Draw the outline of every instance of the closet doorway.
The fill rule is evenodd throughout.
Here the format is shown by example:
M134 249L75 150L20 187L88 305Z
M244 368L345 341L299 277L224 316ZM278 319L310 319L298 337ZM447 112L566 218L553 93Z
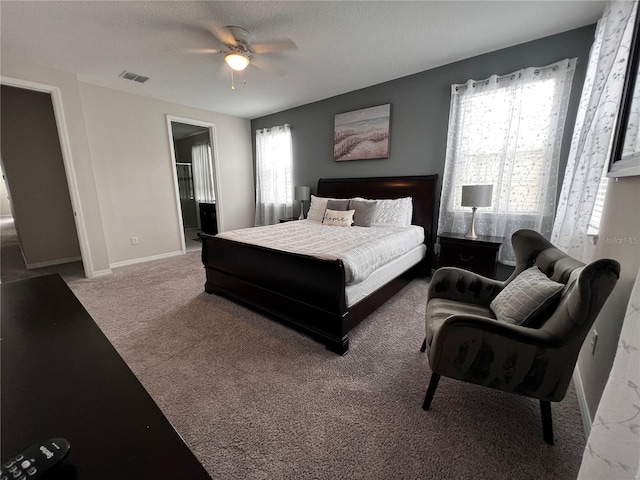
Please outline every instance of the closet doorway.
M214 136L214 125L203 122L168 116L168 122L171 139L171 147L174 166L176 195L179 207L183 240L183 252L201 249L201 242L198 236L199 232L214 234L218 233L219 216L216 189L217 181Z

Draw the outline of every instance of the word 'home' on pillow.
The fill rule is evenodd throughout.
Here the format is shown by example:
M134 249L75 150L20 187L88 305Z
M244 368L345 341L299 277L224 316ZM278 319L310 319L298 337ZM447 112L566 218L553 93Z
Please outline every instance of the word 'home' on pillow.
M505 287L494 299L490 304L490 308L496 316L497 320L512 324L535 328L539 327L539 323L557 302L565 285L551 280L535 266L522 272Z
M350 227L353 223L354 210L339 211L337 210L326 209L322 223L322 224L326 225L339 226L345 226Z

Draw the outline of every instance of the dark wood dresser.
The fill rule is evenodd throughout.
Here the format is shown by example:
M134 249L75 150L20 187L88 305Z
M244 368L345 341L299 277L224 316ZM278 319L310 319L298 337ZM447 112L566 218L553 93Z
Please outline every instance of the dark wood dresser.
M173 480L178 479L203 480L211 478L150 396L60 276L50 275L1 284L2 373L1 378L1 453L3 461L15 456L34 443L52 437L66 438L71 444L70 457L60 469L45 476L52 480L102 480L125 479Z

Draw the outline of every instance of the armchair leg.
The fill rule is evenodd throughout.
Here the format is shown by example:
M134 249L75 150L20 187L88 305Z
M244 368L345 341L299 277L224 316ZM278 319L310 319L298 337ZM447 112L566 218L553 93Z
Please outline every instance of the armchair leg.
M426 350L426 336L425 338L420 349L421 352L425 352Z
M426 411L430 410L430 405L433 398L440 378L440 374L433 373L430 380L427 390L422 409Z
M542 420L543 434L544 441L548 444L552 446L554 445L552 419L551 406L549 401L540 400L540 407Z

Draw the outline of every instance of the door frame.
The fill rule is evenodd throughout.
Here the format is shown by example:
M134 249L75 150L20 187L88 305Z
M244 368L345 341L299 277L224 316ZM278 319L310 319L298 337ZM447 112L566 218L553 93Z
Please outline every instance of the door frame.
M173 133L171 123L175 122L208 128L209 132L209 138L211 145L211 149L214 179L214 191L216 202L216 212L218 231L223 231L222 227L224 224L223 213L220 202L220 177L218 163L217 141L215 124L211 122L199 120L167 114L166 119L168 135L168 139L172 164L173 185L179 221L179 233L181 240L181 244L182 254L186 253L186 244L184 230L184 221L182 213L178 183L176 164L176 154L173 141Z
M59 88L51 85L3 76L0 76L0 84L13 87L47 93L51 96L54 114L61 150L63 162L74 218L85 276L93 279L96 275L91 257L87 231L81 204L76 174L73 164L68 131L65 119L61 93Z

